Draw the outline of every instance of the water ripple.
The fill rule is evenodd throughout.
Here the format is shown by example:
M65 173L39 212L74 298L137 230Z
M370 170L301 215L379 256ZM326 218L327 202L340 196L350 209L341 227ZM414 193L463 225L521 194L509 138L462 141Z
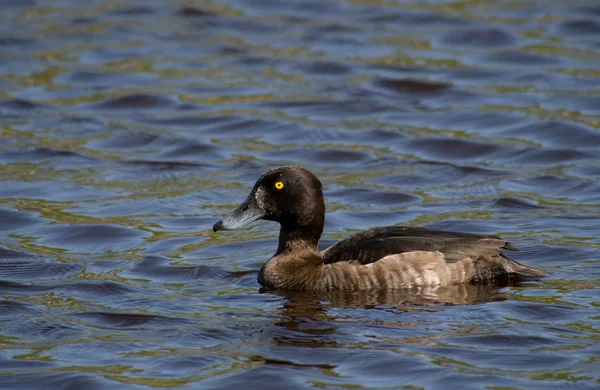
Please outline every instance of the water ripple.
M196 2L24 1L3 0L0 7L0 175L0 372L4 387L18 389L74 388L109 389L270 387L281 388L596 388L598 383L600 203L600 136L599 7L595 1L555 2L467 2L442 0L393 2L290 0ZM234 232L212 232L213 223L243 201L261 173L282 164L300 165L315 172L323 182L327 213L322 249L361 229L394 223L500 235L522 249L510 257L548 270L551 276L538 280L503 278L486 283L402 291L307 293L260 290L256 274L277 248L278 225L264 221Z

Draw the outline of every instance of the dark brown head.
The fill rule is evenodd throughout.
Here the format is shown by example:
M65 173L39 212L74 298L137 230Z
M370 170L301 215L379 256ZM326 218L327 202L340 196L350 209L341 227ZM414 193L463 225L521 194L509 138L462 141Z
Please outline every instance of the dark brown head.
M284 166L269 171L260 178L245 201L229 215L212 226L214 231L238 229L256 220L261 219L279 222L283 229L291 233L297 231L303 234L319 238L322 232L324 222L325 208L322 191L322 185L318 178L309 171L299 167L291 166Z

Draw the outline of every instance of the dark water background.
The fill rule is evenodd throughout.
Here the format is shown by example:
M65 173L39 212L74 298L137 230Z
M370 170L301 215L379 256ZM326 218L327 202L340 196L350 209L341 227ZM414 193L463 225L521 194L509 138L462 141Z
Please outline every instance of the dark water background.
M298 1L70 1L0 0L0 387L17 389L278 388L599 388L600 373L600 4L596 1L370 1L366 0ZM514 257L552 272L550 278L507 285L462 286L421 292L320 295L260 292L255 274L275 249L277 225L261 222L244 231L212 233L210 225L241 201L261 172L282 164L298 164L315 172L325 184L328 212L323 246L368 226L405 224L502 235L523 249Z

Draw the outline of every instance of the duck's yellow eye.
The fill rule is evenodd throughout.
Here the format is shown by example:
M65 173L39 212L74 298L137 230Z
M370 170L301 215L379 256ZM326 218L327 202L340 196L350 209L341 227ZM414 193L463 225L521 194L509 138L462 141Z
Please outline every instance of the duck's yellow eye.
M280 181L279 181L274 184L275 189L280 190L284 188L284 183Z

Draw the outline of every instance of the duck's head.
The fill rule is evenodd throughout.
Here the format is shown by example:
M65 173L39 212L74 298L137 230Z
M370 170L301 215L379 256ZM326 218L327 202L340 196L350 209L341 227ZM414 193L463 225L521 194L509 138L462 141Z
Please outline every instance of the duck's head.
M261 219L279 222L284 230L308 230L316 234L318 238L322 232L324 220L325 210L321 183L318 178L309 171L300 167L290 166L276 168L267 172L259 178L252 190L244 202L230 214L213 226L213 231L238 229L254 221Z

